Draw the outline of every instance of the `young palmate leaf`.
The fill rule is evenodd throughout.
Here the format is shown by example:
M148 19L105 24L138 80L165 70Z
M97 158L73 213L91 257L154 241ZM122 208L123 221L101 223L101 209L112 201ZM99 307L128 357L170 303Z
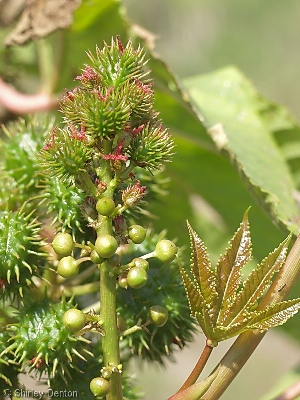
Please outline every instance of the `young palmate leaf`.
M257 266L249 275L243 284L241 277L242 269L251 258L251 241L247 210L244 215L243 220L230 242L227 250L220 258L215 269L212 268L205 246L191 226L187 222L191 244L191 264L189 272L180 263L179 268L188 298L191 313L197 320L206 337L213 342L223 341L250 329L264 331L284 323L300 309L300 299L290 300L274 304L264 309L260 308L260 303L271 284L274 276L283 266L287 253L290 236L286 239Z

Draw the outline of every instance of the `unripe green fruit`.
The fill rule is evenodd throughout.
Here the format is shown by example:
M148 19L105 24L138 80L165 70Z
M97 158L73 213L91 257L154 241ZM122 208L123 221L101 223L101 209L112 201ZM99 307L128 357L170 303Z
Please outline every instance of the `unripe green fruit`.
M104 216L108 216L113 213L113 212L115 209L115 204L112 198L104 197L100 199L99 199L96 204L96 209L99 214Z
M122 288L127 289L128 285L127 281L127 277L125 276L119 276L118 281L118 285Z
M85 326L86 322L86 318L85 314L81 311L77 309L68 309L63 316L63 323L66 328L71 332L78 332Z
M109 393L110 389L110 382L102 377L98 377L93 379L92 380L90 383L90 389L94 396L105 396Z
M95 264L100 264L104 262L105 260L104 258L100 257L98 253L97 254L96 250L92 250L92 251L90 255L91 261Z
M73 239L71 235L65 232L61 232L56 235L52 243L53 248L56 254L57 254L63 257L71 255L72 252L74 247L74 243Z
M130 287L133 288L137 289L142 287L146 284L148 277L147 271L144 269L140 267L132 267L129 271L127 277L127 282Z
M169 240L164 239L159 241L156 245L154 253L156 258L163 262L170 262L174 259L176 255L178 250L176 245L172 242Z
M103 234L97 237L95 244L95 249L99 256L103 258L108 258L112 257L115 253L118 247L118 243L116 239L111 235L107 234Z
M139 225L133 225L128 228L128 234L133 243L138 244L142 243L145 239L146 235L146 229L143 227Z
M148 261L142 258L136 258L132 260L133 265L136 267L140 267L147 271L149 270L149 265Z
M168 310L164 307L157 305L153 306L152 306L149 311L149 317L152 323L154 323L156 326L161 327L167 322L168 318Z
M66 256L68 257L63 257L59 262L57 270L57 273L63 277L67 279L71 278L77 275L79 270L79 266L76 261L72 256Z

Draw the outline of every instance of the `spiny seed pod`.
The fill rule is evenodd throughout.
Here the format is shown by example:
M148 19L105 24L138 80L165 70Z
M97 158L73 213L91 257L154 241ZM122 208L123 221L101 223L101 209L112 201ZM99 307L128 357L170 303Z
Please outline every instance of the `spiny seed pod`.
M17 294L22 296L24 288L31 284L31 279L33 275L38 276L38 267L46 255L40 251L42 243L39 233L39 224L36 219L32 219L32 213L27 215L21 210L17 212L0 212L0 258L1 262L0 275L0 279L3 283L4 290L0 290L0 297L10 296L12 294Z
M43 177L43 190L42 195L46 200L47 213L52 217L52 224L58 223L59 228L63 231L66 230L71 230L74 237L80 242L86 223L81 213L80 207L84 201L85 197L82 191L73 185L69 186L68 187L57 178L53 176L51 177L45 176L47 177Z
M152 258L149 267L147 284L139 289L137 294L136 290L129 287L125 290L117 285L117 312L122 315L129 327L136 324L137 319L141 318L144 323L149 320L148 310L155 304L159 304L168 310L168 322L160 328L154 325L147 325L151 335L142 330L137 332L133 335L125 336L122 343L130 347L133 354L139 355L142 359L159 363L164 364L167 355L169 359L177 345L182 349L187 342L193 341L193 333L196 332L196 326L190 315L190 312L184 289L178 269L177 263L166 263L162 264L157 258ZM122 255L122 260L123 264L130 263L132 259L138 258L144 254L151 252L157 242L164 239L164 232L158 236L147 236L144 242L138 245L130 244L127 253Z
M64 129L55 129L49 136L45 146L42 149L39 154L40 162L40 166L50 174L57 176L61 181L67 184L74 183L80 171L85 170L86 164L90 158L91 149L88 147L85 135L80 136L76 129L71 126Z
M170 162L173 154L174 144L172 137L169 134L166 129L163 131L161 126L155 126L147 124L140 134L135 136L131 142L127 151L130 157L137 165L150 171L161 169L166 162Z
M71 235L65 232L61 232L56 235L52 243L53 248L56 253L56 254L63 257L71 255L74 247L74 243L73 239Z
M8 389L8 386L14 388L18 388L18 374L20 373L20 369L17 363L12 360L12 354L3 354L0 359L0 393L6 393L3 391ZM5 351L10 337L7 331L2 331L4 332L0 332L0 354Z
M0 167L13 182L17 183L18 198L25 200L40 193L38 189L40 168L37 161L37 153L42 147L46 133L53 128L53 122L48 119L43 120L33 119L27 121L21 119L12 122L5 127L1 126L8 140L4 141L0 140L0 146L1 158ZM12 187L6 187L11 192Z
M115 253L118 247L118 243L116 239L111 235L107 234L102 234L97 237L95 244L95 249L99 256L103 258L108 258L112 257Z
M70 299L67 303L64 299L58 303L53 303L49 300L45 298L42 302L24 305L20 312L18 322L10 325L8 328L12 335L8 346L4 353L14 352L15 358L21 366L22 370L26 369L33 370L41 376L46 371L50 380L58 373L63 376L70 373L68 368L73 366L73 358L78 357L85 361L84 354L92 355L87 349L87 345L88 341L80 336L72 336L62 323L63 317L67 310L74 307Z

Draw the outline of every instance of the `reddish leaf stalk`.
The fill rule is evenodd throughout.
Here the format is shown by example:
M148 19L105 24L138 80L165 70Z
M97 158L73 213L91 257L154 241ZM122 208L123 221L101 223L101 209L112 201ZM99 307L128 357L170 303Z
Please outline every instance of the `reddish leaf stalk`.
M194 368L184 383L178 391L179 392L194 384L200 375L208 360L210 356L213 349L213 347L207 344L207 341L206 344Z
M18 92L16 89L8 84L0 78L0 103L8 110L13 113L17 114L21 114L37 112L44 111L57 107L58 101L51 96L47 93L39 93L31 95Z

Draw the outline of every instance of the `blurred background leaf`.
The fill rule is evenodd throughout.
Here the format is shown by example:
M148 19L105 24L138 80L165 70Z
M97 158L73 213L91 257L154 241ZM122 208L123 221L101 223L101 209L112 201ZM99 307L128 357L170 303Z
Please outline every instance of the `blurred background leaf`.
M213 0L196 1L170 0L161 1L123 0L84 0L74 14L74 22L68 30L56 32L43 40L47 56L42 62L54 64L52 80L58 97L65 88L72 89L75 85L74 79L88 60L86 52L102 46L104 40L109 43L112 36L119 35L125 44L129 37L148 46L149 64L155 84L157 108L164 123L175 137L176 155L163 174L170 177L169 194L161 199L160 204L151 204L151 211L159 217L153 223L157 231L167 228L169 239L176 237L180 246L189 244L185 220L189 219L207 247L214 263L241 221L244 211L251 205L250 218L255 262L259 261L288 234L273 224L279 220L280 224L296 232L298 228L298 211L300 175L300 131L297 121L286 109L261 97L237 68L224 69L225 66L234 64L248 76L263 95L284 104L299 118L300 91L297 80L300 60L298 48L300 5L299 0L290 0L288 6L280 0L273 0L272 4L255 0L249 2ZM41 56L38 42L19 47L4 48L3 40L14 28L0 19L0 75L24 92L33 93L41 87L44 69L39 63ZM222 124L228 145L227 152L220 152L209 129L217 123ZM299 315L283 326L299 341ZM13 116L0 110L2 121ZM273 222L262 209L272 213ZM231 87L226 89L226 82L231 82ZM146 31L136 24L150 30L153 34ZM0 1L0 7L7 2ZM272 203L265 203L267 197ZM157 39L154 48L154 35Z

